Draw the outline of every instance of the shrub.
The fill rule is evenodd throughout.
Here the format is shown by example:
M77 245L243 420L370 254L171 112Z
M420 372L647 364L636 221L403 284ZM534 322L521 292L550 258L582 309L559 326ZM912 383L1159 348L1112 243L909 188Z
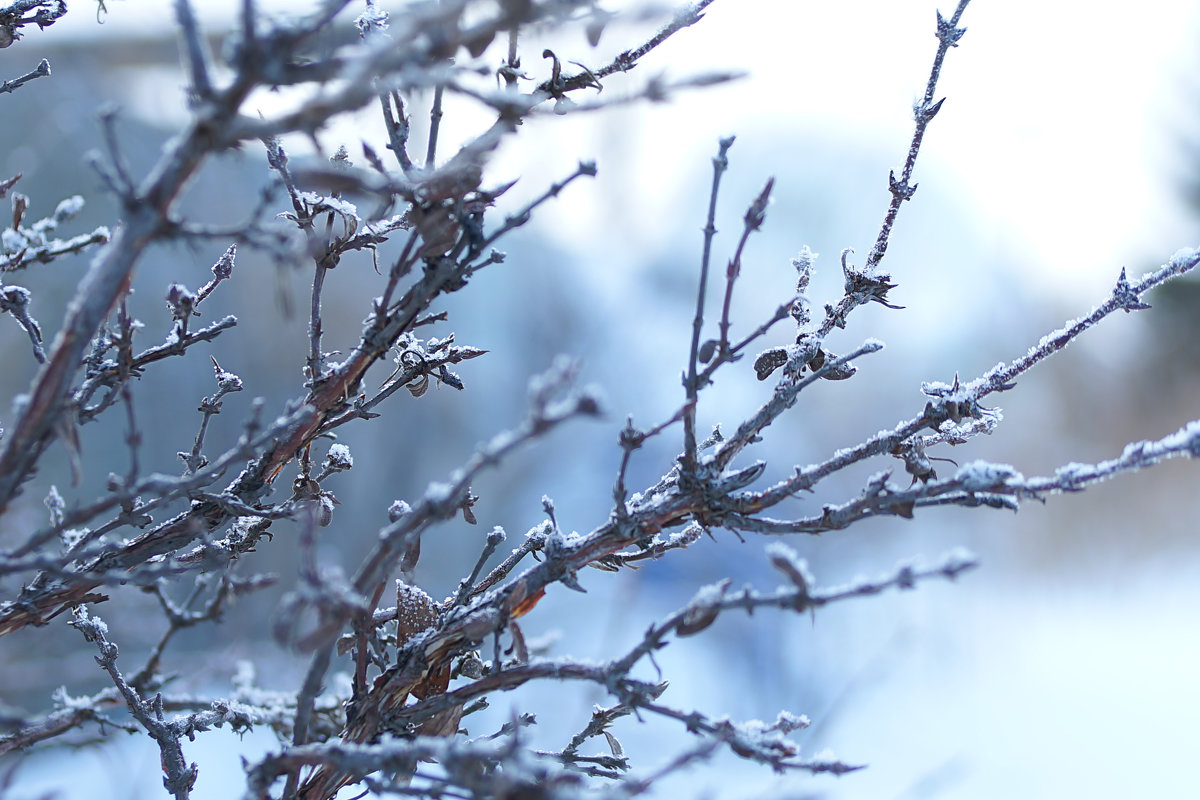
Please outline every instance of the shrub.
M710 0L682 7L655 34L601 66L582 67L545 47L538 62L528 44L579 27L594 45L614 17L585 0L414 3L392 17L370 3L325 2L309 17L276 21L245 0L219 66L187 0L174 3L191 119L143 176L126 164L116 114L102 115L105 155L93 163L120 207L114 226L59 238L83 205L73 196L34 222L15 175L0 183L15 212L0 254L9 273L88 251L93 258L49 345L27 288L4 285L0 305L23 330L39 368L28 391L14 398L0 445L0 506L14 522L5 528L2 573L23 582L0 606L0 636L48 624L67 614L113 685L86 697L59 693L54 711L5 721L0 753L27 748L89 726L134 728L159 746L168 793L187 798L198 776L184 742L214 728L268 726L280 736L280 749L247 765L247 797L328 798L353 783L371 792L437 797L560 797L643 794L662 777L722 749L777 770L846 773L859 766L801 748L807 718L782 711L773 722L737 722L670 704L665 676L646 677L655 654L679 638L701 635L720 615L769 608L814 615L831 603L960 575L977 565L973 555L955 551L933 565L902 564L883 577L824 589L792 547L778 542L765 549L782 589L734 588L729 580L698 587L690 603L648 626L637 645L600 663L532 654L518 621L537 610L554 584L581 591L580 570L655 569L719 530L749 534L818 534L875 517L911 518L928 506L1011 508L1200 450L1200 422L1096 464L1068 463L1045 477L1026 477L1011 466L977 460L944 468L941 452L999 427L992 399L1110 314L1147 309L1147 291L1196 267L1198 251L1181 249L1157 270L1132 280L1121 270L1106 301L975 379L924 383L925 400L889 427L813 462L782 471L745 456L820 381L846 381L884 345L870 337L840 355L828 343L869 303L896 310L896 279L882 268L893 226L915 192L914 169L926 130L943 107L936 88L946 55L961 42L966 1L937 22L937 49L906 159L887 179L890 198L878 237L860 265L843 249L841 297L816 297L810 283L817 256L804 246L795 257L795 293L768 303L760 322L736 323L731 305L750 238L764 225L775 186L769 178L742 216L740 234L723 270L716 267L717 198L734 138L721 139L714 160L694 314L678 407L662 421L620 425L610 515L582 535L560 526L553 501L543 499L544 518L504 557L505 530L477 518L474 485L486 471L510 469L514 452L577 418L602 416L603 399L575 383L577 364L562 359L528 382L528 415L445 476L431 473L422 453L408 459L429 486L417 500L393 502L357 566L347 575L325 563L321 543L337 533L356 460L337 434L354 425L398 440L407 399L440 403L434 387L463 388L489 344L456 341L444 303L506 260L497 245L569 185L597 172L588 161L522 205L488 174L492 157L535 119L591 113L615 102L656 100L735 77L724 73L637 80L658 45L700 21ZM236 290L247 250L308 271L311 289L300 383L288 390L233 371L202 348L239 336L238 318L196 319ZM235 598L241 607L271 609L245 625L308 657L308 667L295 694L264 692L245 668L228 697L170 692L163 660L168 644L182 630L217 620ZM495 695L537 682L556 694L584 681L611 697L555 752L528 745L529 715L472 738L463 727ZM132 386L174 360L211 376L196 431L172 474L143 468L179 445L142 431ZM230 226L178 214L179 198L194 175L231 149L263 159L275 176L246 223ZM175 274L165 292L171 327L161 343L148 346L131 306L134 287L159 288L135 272L155 244L181 242L217 249L209 280L193 291ZM440 601L416 581L423 535L455 518L487 531L463 563L457 587ZM344 262L370 260L378 272L359 335L330 353L322 298ZM141 592L155 596L168 627L139 668L119 652L100 604ZM292 162L284 139L305 135L320 152L330 122L370 105L378 108L389 151L333 149L323 161ZM690 734L668 766L651 773L621 746L612 724L628 716L670 718ZM768 399L735 425L702 431L697 412L714 380L748 381L750 372L772 388ZM48 27L67 11L61 1L23 0L0 10L0 46L13 45L30 26ZM851 497L828 496L818 511L789 518L769 516L800 493L827 491L830 478L867 463L880 466ZM94 499L68 502L52 484L46 494L49 523L28 526L30 482L41 469L84 486L108 472ZM448 97L468 99L487 112L490 122L452 153L438 135ZM226 448L212 449L210 436L230 395L245 390L295 398L282 406L258 400ZM632 485L630 468L645 444L678 437L678 456L648 485ZM276 577L246 569L252 553L290 552L299 578L283 596L268 592ZM79 430L94 421L123 438L128 469L112 473L113 448L81 448ZM301 90L283 110L256 116L251 100L264 90ZM427 101L431 111L425 153L416 153L409 118ZM51 73L45 62L3 85L11 93ZM344 693L325 687L339 667L350 672ZM600 91L613 82L633 88L619 101ZM46 457L55 442L68 456L61 468ZM788 343L770 347L766 334L784 329ZM171 434L193 424L180 410ZM601 737L605 754L584 754ZM284 520L297 532L276 537ZM234 347L261 346L252 335Z

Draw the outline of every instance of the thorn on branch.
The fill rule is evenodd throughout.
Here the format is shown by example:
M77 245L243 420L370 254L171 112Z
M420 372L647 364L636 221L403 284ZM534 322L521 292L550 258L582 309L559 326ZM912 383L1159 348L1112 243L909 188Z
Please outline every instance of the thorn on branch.
M947 21L943 16L940 11L937 11L937 36L945 46L950 46L957 47L959 41L967 31L966 27L956 27L957 21L961 15L963 3L957 11L951 21Z
M848 255L854 252L852 248L844 248L841 254L841 264L844 276L844 289L846 298L858 306L867 302L875 302L893 310L900 310L905 307L892 304L887 301L887 293L899 284L890 283L890 274L877 272L870 274L865 270L859 270L848 262ZM838 327L844 327L844 322ZM913 186L910 191L917 187Z
M940 110L946 98L941 98L936 103L930 104L923 101L914 105L914 115L917 119L926 123L933 119Z
M906 183L896 179L894 170L889 170L889 190L893 195L902 201L911 199L917 189L917 184L910 185Z
M1138 293L1131 286L1127 278L1126 269L1122 267L1113 295L1120 308L1128 314L1133 311L1150 309L1151 305L1141 301Z

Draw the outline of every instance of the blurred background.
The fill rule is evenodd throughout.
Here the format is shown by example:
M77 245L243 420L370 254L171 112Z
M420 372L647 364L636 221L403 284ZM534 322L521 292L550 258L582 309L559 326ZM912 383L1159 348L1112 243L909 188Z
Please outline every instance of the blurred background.
M719 205L716 265L730 255L745 208L772 175L775 196L762 232L751 240L734 306L735 333L750 331L795 289L791 259L804 244L821 254L811 295L817 303L836 301L842 282L836 256L846 246L865 259L887 206L887 171L901 166L936 44L933 1L806 3L718 0L699 24L677 35L628 75L607 80L602 100L630 93L650 76L739 69L747 76L733 84L593 114L537 119L501 148L484 181L494 186L519 177L502 210L532 199L586 158L598 161L599 176L573 185L501 246L509 256L444 303L450 322L430 332L491 351L457 369L468 389L393 396L379 421L341 429L356 468L328 482L342 504L322 539L322 564L352 572L396 499L416 500L494 433L517 424L525 412L527 379L562 353L580 360L582 381L603 389L607 419L573 424L515 456L476 485L478 527L455 521L425 539L417 578L439 599L474 563L487 530L502 525L513 548L543 516L540 497L553 497L562 528L586 532L607 519L624 417L649 428L678 408L716 139L736 133ZM727 614L703 635L675 642L657 658L672 686L663 701L721 717L773 719L781 708L811 717L812 729L798 737L810 757L825 751L870 768L842 778L773 775L726 756L665 781L656 796L828 798L1175 797L1200 793L1193 768L1200 697L1200 507L1195 463L1175 463L1013 513L978 509L930 509L913 520L872 520L845 531L790 540L825 587L890 571L902 559L932 560L956 545L978 553L984 566L958 582L846 603L807 617ZM829 344L838 353L876 336L888 349L861 361L853 381L816 385L747 457L768 460L767 482L920 412L922 381L974 377L1107 298L1122 267L1139 276L1200 239L1200 7L1182 0L1151 0L1116 12L1082 1L972 4L962 45L949 53L937 94L948 98L928 132L915 175L921 189L902 210L884 266L899 284L889 297L906 309L862 308ZM98 111L117 108L116 128L132 173L143 176L187 117L168 3L108 0L106 13L82 1L60 22L0 52L0 78L13 79L48 57L54 73L0 99L0 179L19 172L35 219L74 193L89 201L69 235L114 222L119 212L86 160L100 145ZM1161 437L1200 416L1200 284L1189 278L1152 294L1153 311L1111 319L996 400L1006 419L994 435L932 455L1009 463L1028 476L1117 456L1126 442ZM650 623L686 603L700 585L727 577L768 590L780 582L763 553L766 540L723 533L635 572L584 574L587 597L556 587L521 626L555 656L606 659L632 645ZM209 432L209 455L235 441L255 396L273 413L301 392L309 272L242 248L234 277L202 305L204 324L232 312L240 324L206 350L245 381ZM269 641L271 597L251 596L221 623L181 635L165 658L172 691L226 695L238 660L253 660L264 688L294 691L308 662ZM21 766L13 797L159 797L155 747L145 737L93 738L91 730L72 747L32 753ZM62 620L0 640L1 702L17 714L48 710L56 686L78 696L105 686L88 648ZM176 451L189 449L212 378L198 354L157 365L134 388L146 471L177 472ZM123 424L112 411L106 423L82 428L85 480L73 487L59 447L0 526L5 545L46 520L42 500L52 483L72 503L97 496L108 473L128 468ZM240 224L271 179L261 147L251 144L210 162L184 196L179 213L197 223ZM473 734L491 733L515 711L537 713L534 743L555 750L610 698L586 686L532 685L464 721ZM139 266L133 307L148 347L171 329L163 298L170 282L202 286L225 241L153 248ZM382 283L365 255L331 273L325 293L326 347L350 347ZM239 739L220 732L200 735L184 752L201 766L196 798L230 797L242 784L241 762L275 746L267 730ZM126 591L93 610L108 621L127 670L138 667L164 626L153 598ZM541 47L593 67L648 36L655 22L614 23L594 50L582 36L525 40L524 70L542 79ZM80 256L4 278L34 292L33 314L52 332L88 261ZM702 398L701 422L732 428L770 392L741 361ZM658 767L690 743L678 724L625 720L613 729L641 771ZM384 132L374 107L308 139L283 142L298 163L367 141L383 154ZM0 320L0 420L36 371L24 333ZM799 516L855 495L870 472L903 465L882 459L846 473L779 512ZM674 429L639 451L630 472L631 489L654 483L681 447ZM451 98L439 149L444 155L490 122L486 110ZM297 581L285 523L246 569L276 572L283 592ZM215 43L230 31L232 1L196 4ZM422 149L429 97L411 103L415 149ZM270 113L295 99L284 94L255 96L248 107ZM782 325L762 348L794 336Z

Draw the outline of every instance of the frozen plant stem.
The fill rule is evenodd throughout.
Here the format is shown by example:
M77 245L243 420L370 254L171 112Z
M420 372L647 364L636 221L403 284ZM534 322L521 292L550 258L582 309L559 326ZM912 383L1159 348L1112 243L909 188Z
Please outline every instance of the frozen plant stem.
M309 728L316 698L320 691L333 654L334 644L330 642L319 647L313 657L298 696L292 744L298 746L308 743ZM299 769L289 773L283 794L283 798L293 798L298 787Z
M74 611L72 625L83 634L86 641L96 645L100 653L95 660L106 672L123 697L132 715L158 744L164 773L163 783L168 792L178 800L187 800L198 773L195 763L188 766L183 755L179 740L181 734L164 721L160 695L153 701L144 700L132 686L126 681L116 665L118 647L107 639L107 626L101 619L89 617L86 607L81 606Z
M914 106L915 129L900 178L896 178L893 171L889 173L889 190L892 196L885 218L875 243L867 258L864 269L868 274L883 258L887 249L891 231L901 205L905 200L910 200L918 187L910 182L926 128L940 109L944 100L933 101L943 62L950 47L955 47L966 32L966 28L959 28L958 24L970 0L960 0L950 20L945 20L939 11L937 15L937 34L939 44L924 94L920 102Z
M321 342L323 326L321 316L321 297L327 268L319 262L315 267L311 294L310 321L309 329L310 335L310 352L308 358L308 373L315 384L322 376L322 365Z
M443 115L442 107L444 91L444 85L440 84L435 87L430 116L430 125L425 163L425 170L433 169L436 165L436 154L441 122Z
M21 86L31 81L41 77L46 77L51 74L50 65L47 59L42 59L37 68L30 72L15 79L4 81L0 86L0 94L11 93Z
M675 34L703 19L705 11L715 0L699 0L678 8L671 21L660 29L654 36L638 47L623 51L610 63L596 70L585 71L573 76L562 79L562 90L567 91L579 89L593 84L595 80L632 69L640 60ZM544 83L538 87L540 91L546 91L549 83Z
M703 247L695 316L693 321L691 342L689 350L687 373L685 377L684 444L682 459L682 474L689 479L695 478L698 465L696 430L696 407L699 389L697 374L700 340L703 327L704 310L713 239L716 233L715 216L721 178L728 167L727 154L736 137L730 136L719 140L718 154L713 158L713 177L706 222L703 232Z
M744 218L744 226L733 256L727 265L726 284L719 327L720 339L716 347L718 360L728 359L732 353L729 338L729 332L731 324L730 315L734 286L740 274L743 252L751 234L760 229L765 217L765 213L774 183L774 178L769 178L762 191L752 203Z

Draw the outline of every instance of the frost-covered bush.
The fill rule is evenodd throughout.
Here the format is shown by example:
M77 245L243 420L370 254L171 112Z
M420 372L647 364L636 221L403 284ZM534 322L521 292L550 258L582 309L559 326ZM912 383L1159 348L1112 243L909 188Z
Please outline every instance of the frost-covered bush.
M858 765L805 748L807 718L784 710L771 722L713 717L672 701L666 674L648 680L655 653L681 637L702 635L720 616L769 607L807 615L836 602L959 575L977 565L971 554L956 550L934 564L901 563L884 576L825 588L791 546L776 542L765 551L782 587L697 586L691 602L649 626L634 647L600 662L541 656L523 637L519 620L556 601L547 588L581 589L580 570L655 569L720 529L741 534L810 534L840 530L870 517L913 517L928 506L1011 508L1175 457L1200 455L1200 421L1096 464L1069 463L1046 477L1026 477L1010 465L974 461L952 469L934 466L948 448L1001 429L993 398L1108 315L1146 309L1147 291L1196 267L1200 254L1185 248L1142 278L1114 274L1111 297L1016 357L974 378L926 383L924 405L900 410L893 425L812 462L783 469L746 456L819 381L848 381L884 345L871 337L840 355L827 342L871 302L903 314L891 294L901 280L882 268L893 226L917 188L913 173L926 129L943 107L935 91L946 55L963 38L966 1L937 21L935 65L914 110L915 128L904 164L888 176L889 201L877 239L861 264L841 252L841 296L818 297L810 284L818 256L797 241L794 293L768 302L760 321L731 318L746 243L764 223L775 186L769 179L743 215L738 240L720 270L714 250L719 190L734 139L718 142L700 251L695 313L676 411L663 419L615 425L617 473L594 492L611 497L611 512L582 534L560 527L553 501L543 499L544 519L508 549L505 529L477 516L474 486L487 471L505 471L518 449L579 418L604 415L599 394L575 385L576 363L564 358L539 375L486 391L527 395L528 414L445 475L418 452L408 462L428 487L419 497L393 501L351 573L342 573L320 557L345 515L357 459L338 433L366 425L382 441L405 447L401 423L412 403L443 403L437 388L471 391L469 362L488 356L489 342L457 342L446 296L474 291L477 275L506 261L499 245L570 184L597 173L589 160L521 205L488 173L492 158L533 120L598 112L611 102L657 101L734 77L720 72L671 81L634 68L655 58L657 46L701 20L708 0L658 14L659 29L606 62L583 66L543 45L564 30L581 29L594 45L618 16L587 0L455 0L406 4L392 15L372 3L324 2L308 17L278 18L242 1L233 33L214 53L187 0L174 2L190 118L147 171L128 166L114 113L102 115L103 154L92 162L120 209L111 226L63 238L84 203L75 195L35 222L15 176L0 176L0 195L12 200L13 219L0 238L0 263L7 274L85 252L92 259L52 337L34 317L31 291L5 284L0 305L27 334L39 367L28 389L13 396L0 441L1 635L31 641L65 619L89 645L112 686L86 696L64 686L44 714L5 718L0 753L89 732L129 729L148 734L159 748L167 792L187 798L197 778L188 743L213 728L269 727L280 737L277 750L246 765L246 797L331 798L341 790L436 797L625 797L650 792L660 778L723 749L776 770L846 773ZM202 348L240 335L235 315L197 323L244 281L237 262L248 250L308 274L307 332L286 360L296 383L269 386L270 375L238 375ZM162 660L175 634L219 619L236 598L241 625L307 659L306 673L291 694L260 687L252 664L241 664L228 691L202 696L176 690ZM553 751L528 746L523 715L495 730L466 732L468 717L497 695L535 682L562 694L581 682L600 687L610 699ZM192 178L231 149L259 158L274 176L246 222L231 226L179 213L180 197ZM132 291L162 292L136 274L152 245L166 242L213 250L212 277L194 291L173 274L164 295L169 319L139 321L130 309ZM185 397L169 441L143 435L131 386L175 361L208 380L207 396ZM454 590L439 598L417 582L422 536L452 520L483 525ZM344 260L372 263L374 288L357 338L330 343L322 298ZM156 597L167 630L140 660L122 652L101 615L142 591ZM677 757L665 767L644 764L624 749L612 724L623 717L659 717L678 722ZM744 418L705 432L696 419L709 387L717 380L770 382L770 397ZM63 16L65 2L25 0L0 9L0 47ZM363 108L375 108L388 151L363 144L322 149L329 124ZM461 147L438 141L447 97L472 101L489 120ZM226 446L209 445L227 396L243 391L293 400L255 402ZM670 439L677 454L648 485L633 485L630 468L646 442ZM245 566L267 552L295 562L296 586L281 596L269 592L275 577ZM852 496L837 496L825 480L869 461L874 471ZM80 429L92 423L120 433L125 449L80 447ZM50 69L44 60L34 71L5 83L2 92L39 90ZM103 481L91 499L68 501L57 483ZM293 162L284 145L306 136L325 158ZM821 491L819 512L788 517L787 500ZM431 116L423 154L409 137L416 109ZM33 523L31 489L49 474L44 513ZM263 90L288 91L288 103L259 114ZM176 458L174 472L148 471L149 450ZM787 328L789 344L767 346L765 334Z

